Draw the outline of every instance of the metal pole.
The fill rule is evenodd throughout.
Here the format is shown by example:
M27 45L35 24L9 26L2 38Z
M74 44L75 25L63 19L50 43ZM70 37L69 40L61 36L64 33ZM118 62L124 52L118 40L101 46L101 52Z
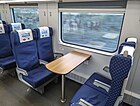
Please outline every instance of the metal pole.
M65 75L62 75L62 85L61 98L61 102L64 103L66 101L65 96Z

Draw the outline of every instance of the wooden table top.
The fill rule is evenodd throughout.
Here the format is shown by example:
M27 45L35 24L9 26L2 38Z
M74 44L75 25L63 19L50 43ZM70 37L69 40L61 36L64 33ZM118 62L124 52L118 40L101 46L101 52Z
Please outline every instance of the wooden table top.
M46 65L47 69L48 69L53 72L59 74L66 74L70 72L82 63L89 58L90 58L91 55L75 51L73 51L69 53L51 62L47 64Z

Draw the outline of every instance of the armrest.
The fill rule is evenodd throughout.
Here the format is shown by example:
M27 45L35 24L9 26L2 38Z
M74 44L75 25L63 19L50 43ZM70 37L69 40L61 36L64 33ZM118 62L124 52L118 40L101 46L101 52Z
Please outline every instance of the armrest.
M85 100L81 98L79 102L79 105L84 106L95 106Z
M24 74L22 75L28 76L28 75L27 71L18 67L15 69L17 70L19 74Z
M106 66L102 69L106 72L109 73L109 68L110 67Z
M40 64L43 64L45 65L49 62L39 59Z
M98 80L94 80L93 84L98 87L100 87L104 89L108 92L110 88L110 85L109 85Z
M63 53L59 53L55 52L54 55L55 55L55 59L56 59L63 56Z

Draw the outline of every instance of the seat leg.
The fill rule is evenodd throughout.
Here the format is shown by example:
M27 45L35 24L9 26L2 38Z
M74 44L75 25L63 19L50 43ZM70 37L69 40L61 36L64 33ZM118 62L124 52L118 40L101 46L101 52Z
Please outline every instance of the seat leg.
M62 85L61 90L62 88L61 95L61 101L62 103L66 102L65 93L65 75L62 75Z

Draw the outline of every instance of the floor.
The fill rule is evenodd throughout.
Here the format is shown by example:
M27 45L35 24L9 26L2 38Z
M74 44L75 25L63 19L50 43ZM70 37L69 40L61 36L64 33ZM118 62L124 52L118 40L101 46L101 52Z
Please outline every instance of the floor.
M45 93L42 95L31 89L27 92L28 86L27 86L18 80L17 77L14 77L10 75L7 73L2 73L4 74L0 75L0 106L68 106L70 101L72 97L75 93L80 87L81 85L75 82L68 79L66 79L66 95L67 101L66 103L62 103L60 102L61 88L61 82L62 81L58 80L58 83L53 82L46 86L45 89ZM124 106L128 106L130 105L124 104Z

